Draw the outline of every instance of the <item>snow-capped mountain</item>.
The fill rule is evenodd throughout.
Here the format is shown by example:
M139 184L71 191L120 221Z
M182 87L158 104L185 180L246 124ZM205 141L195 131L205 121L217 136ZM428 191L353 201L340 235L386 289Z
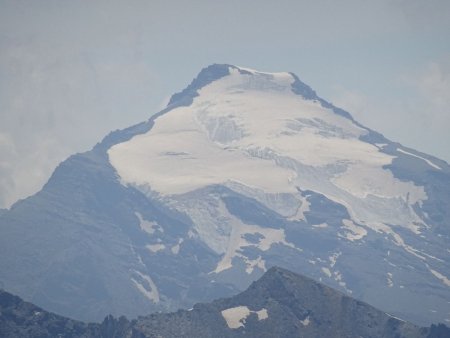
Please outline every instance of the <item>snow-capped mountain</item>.
M155 310L168 311L231 294L244 289L274 264L314 278L397 316L419 324L450 321L450 167L446 162L402 146L359 124L346 112L318 97L315 92L291 73L266 73L228 65L214 65L204 69L184 91L173 96L167 108L146 122L109 135L89 152L72 156L58 167L47 184L38 194L16 204L0 217L0 278L4 288L51 310L80 319L98 320L109 313L133 316Z

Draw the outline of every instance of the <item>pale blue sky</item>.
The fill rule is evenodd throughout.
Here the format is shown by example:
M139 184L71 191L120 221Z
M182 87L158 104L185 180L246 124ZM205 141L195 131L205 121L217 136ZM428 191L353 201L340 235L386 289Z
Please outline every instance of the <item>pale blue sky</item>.
M45 183L55 166L72 153L88 150L110 130L125 127L146 119L161 108L171 94L184 88L203 67L213 63L229 63L267 71L292 71L317 91L320 96L349 111L360 122L403 144L450 161L450 1L444 0L348 0L296 1L232 0L224 1L198 0L184 1L134 0L122 1L28 0L0 0L0 207L5 206L36 191Z

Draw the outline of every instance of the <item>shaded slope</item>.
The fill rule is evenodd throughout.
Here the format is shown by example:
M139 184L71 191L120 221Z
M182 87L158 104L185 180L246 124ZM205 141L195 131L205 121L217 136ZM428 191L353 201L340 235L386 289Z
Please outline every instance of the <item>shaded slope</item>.
M244 292L230 298L217 300L207 304L197 304L190 311L183 310L166 314L154 314L129 321L123 317L116 319L110 315L100 324L87 324L66 318L47 312L4 291L0 291L0 337L118 337L163 337L167 338L184 337L306 337L359 337L412 338L416 337L443 338L450 336L450 329L442 324L428 328L420 328L409 323L395 318L364 303L356 300L311 279L277 267L270 269L261 279L255 282Z

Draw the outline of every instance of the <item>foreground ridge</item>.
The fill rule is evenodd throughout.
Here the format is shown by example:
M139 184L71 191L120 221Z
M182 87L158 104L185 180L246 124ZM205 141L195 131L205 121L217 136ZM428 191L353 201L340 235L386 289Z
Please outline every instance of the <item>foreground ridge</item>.
M167 337L273 337L395 337L450 337L450 329L442 324L428 328L421 328L386 314L365 303L353 299L314 280L274 266L245 291L233 297L217 300L207 304L196 304L193 309L164 314L160 313L143 317L130 321L123 317L116 319L110 315L100 324L87 324L50 313L4 291L0 291L0 337L37 337L41 336L82 337Z

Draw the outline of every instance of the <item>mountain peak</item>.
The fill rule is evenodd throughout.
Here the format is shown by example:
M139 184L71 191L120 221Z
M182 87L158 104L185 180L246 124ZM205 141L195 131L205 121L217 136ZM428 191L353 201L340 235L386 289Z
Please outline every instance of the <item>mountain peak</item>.
M235 66L228 64L213 64L204 68L203 68L197 76L191 83L191 84L182 91L173 95L169 101L168 107L172 108L176 106L186 106L191 104L194 97L198 96L198 91L209 84L222 78L231 75L237 76L238 75L242 75L250 77L259 77L259 81L271 81L276 75L283 74L288 74L292 79L292 83L296 79L295 75L288 73L273 73L261 72L248 68Z
M270 267L276 265L299 272L338 289L341 297L353 295L388 312L417 323L448 320L450 285L448 252L444 250L449 239L450 199L450 168L443 162L390 141L360 125L347 114L319 98L313 90L292 73L270 73L224 64L205 67L184 91L174 95L168 107L145 122L110 134L91 151L73 156L59 166L41 192L0 214L0 284L39 305L81 319L96 319L108 312L133 316L147 312L173 310L242 291ZM273 298L278 294L288 299L300 294L292 286L298 284L307 301L319 289L315 281L294 276L282 268L272 268L254 288ZM82 299L96 306L84 307Z

